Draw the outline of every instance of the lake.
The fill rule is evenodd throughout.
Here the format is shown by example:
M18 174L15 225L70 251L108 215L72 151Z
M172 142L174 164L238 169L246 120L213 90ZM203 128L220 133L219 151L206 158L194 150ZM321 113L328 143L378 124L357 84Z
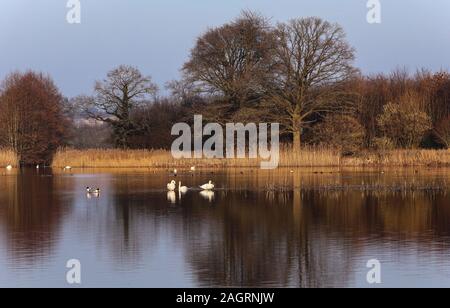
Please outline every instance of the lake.
M167 170L89 170L66 172L46 170L26 170L9 173L5 171L0 175L0 287L72 287L66 281L66 262L72 258L81 261L82 287L373 287L366 280L368 260L375 259L381 261L382 287L450 287L450 169L395 169L385 170L335 169L312 169L264 171L256 170L200 170L193 173L181 170L176 180L192 188L212 180L218 188L213 192L202 192L196 188L183 195L167 193L166 184L173 178ZM86 196L86 186L102 188L99 196Z

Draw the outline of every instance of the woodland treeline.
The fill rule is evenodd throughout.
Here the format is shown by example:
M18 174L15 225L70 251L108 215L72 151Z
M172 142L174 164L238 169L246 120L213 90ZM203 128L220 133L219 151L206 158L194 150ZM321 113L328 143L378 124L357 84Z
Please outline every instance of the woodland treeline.
M104 79L96 82L92 94L68 99L63 97L50 77L36 72L14 73L6 77L2 84L0 95L0 146L15 149L23 163L48 163L58 147L65 146L83 149L90 148L169 149L174 138L171 134L172 125L178 122L193 122L193 114L202 114L205 121L221 123L276 122L281 124L283 142L292 144L294 152L306 145L318 145L342 149L343 154L350 155L362 150L389 150L401 148L448 148L450 143L450 75L447 71L433 72L423 69L412 74L400 69L388 74L365 76L353 65L357 53L348 42L344 31L341 27L318 18L298 18L285 23L274 24L263 16L250 12L243 12L238 18L217 28L212 28L199 37L181 71L181 79L167 83L168 95L162 96L151 77L130 66L122 65L108 72Z

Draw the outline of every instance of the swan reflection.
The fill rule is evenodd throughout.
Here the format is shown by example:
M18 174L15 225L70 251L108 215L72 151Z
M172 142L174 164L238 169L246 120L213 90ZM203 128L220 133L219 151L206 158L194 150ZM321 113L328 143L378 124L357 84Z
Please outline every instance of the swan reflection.
M212 202L213 201L215 196L215 192L214 191L206 190L200 192L200 196L201 196L206 200L210 202Z
M176 202L176 195L174 191L169 191L167 194L167 199L170 203L175 204Z

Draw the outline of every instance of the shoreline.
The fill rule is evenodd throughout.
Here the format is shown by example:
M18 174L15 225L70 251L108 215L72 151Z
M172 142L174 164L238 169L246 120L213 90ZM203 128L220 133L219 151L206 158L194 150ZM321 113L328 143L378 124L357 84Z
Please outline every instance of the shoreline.
M187 169L193 167L205 169L236 169L243 168L260 169L261 159L174 159L169 151L163 150L133 150L99 149L79 150L65 149L57 152L50 168L61 169L67 166L77 169ZM287 149L280 150L280 161L277 169L286 168L384 168L392 167L399 168L450 168L450 150L397 150L378 152L363 152L353 156L343 157L338 150L314 148L305 148L297 154ZM0 150L0 169L10 165L15 168L19 167L18 159L12 151L6 150Z

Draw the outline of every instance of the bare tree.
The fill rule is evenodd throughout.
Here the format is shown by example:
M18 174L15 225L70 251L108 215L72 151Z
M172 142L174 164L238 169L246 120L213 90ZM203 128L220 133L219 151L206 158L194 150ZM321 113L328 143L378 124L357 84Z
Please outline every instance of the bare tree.
M129 143L131 148L140 149L138 148L155 149L170 149L175 137L171 135L172 127L175 123L193 121L193 114L191 119L186 119L187 110L189 110L177 101L172 101L171 98L165 98L163 99L158 99L150 106L137 109L133 112L132 116L133 120L138 126L144 128L131 137Z
M128 146L127 142L130 135L138 128L132 120L131 113L134 109L149 104L151 98L155 96L158 89L156 85L151 81L151 77L144 77L137 68L129 66L122 65L108 73L105 80L96 82L95 89L96 95L92 98L84 97L84 111L89 117L99 121L108 123L112 126L116 146L124 148Z
M277 120L283 124L289 132L293 134L294 146L295 151L300 150L302 129L309 118L320 113L334 111L342 106L338 99L342 93L341 83L349 79L356 71L352 65L354 58L354 49L347 43L343 29L338 24L331 24L318 18L293 19L286 24L279 24L276 30L277 41L276 58L276 86L270 99L269 104L276 107Z
M250 12L244 12L241 16L232 22L208 31L198 39L196 46L192 49L189 61L183 66L183 71L187 80L200 86L203 91L220 98L216 103L222 105L214 113L221 111L220 117L228 116L245 105L255 103L267 89L266 83L271 82L274 45L274 40L272 30L267 19L257 14Z
M173 80L167 83L166 84L166 89L171 92L170 99L176 102L185 107L193 108L197 104L202 104L206 99L202 92L202 90L194 84L185 79L179 80Z

